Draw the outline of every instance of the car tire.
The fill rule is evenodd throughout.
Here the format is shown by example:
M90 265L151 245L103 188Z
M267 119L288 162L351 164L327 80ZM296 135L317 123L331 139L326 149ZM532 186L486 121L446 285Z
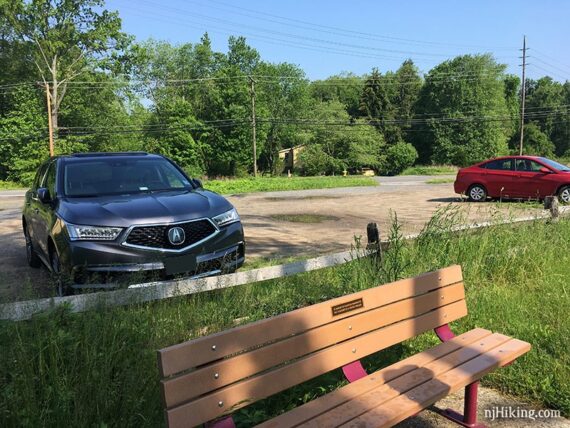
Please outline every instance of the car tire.
M61 297L69 294L69 288L65 279L65 276L58 253L53 247L50 252L50 266L52 279L56 287L57 295Z
M24 228L25 243L26 249L27 262L30 267L37 268L41 267L41 261L34 248L33 244L28 228L27 224Z
M467 195L470 201L475 202L482 202L486 200L487 198L487 192L484 186L477 184L476 184L469 187Z
M564 186L559 190L558 194L558 198L560 202L565 204L570 203L570 186Z

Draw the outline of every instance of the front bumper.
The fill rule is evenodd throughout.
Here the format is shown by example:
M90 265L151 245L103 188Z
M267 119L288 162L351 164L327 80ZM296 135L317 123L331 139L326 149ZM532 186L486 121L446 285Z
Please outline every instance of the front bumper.
M243 265L245 258L245 246L242 226L240 222L236 222L220 229L218 233L200 244L181 253L168 253L153 249L135 248L123 245L121 237L114 241L72 241L68 239L59 251L61 260L71 268L72 272L99 273L113 273L151 271L164 271L166 258L189 254L196 255L196 268L188 272L191 276L206 276L234 270Z

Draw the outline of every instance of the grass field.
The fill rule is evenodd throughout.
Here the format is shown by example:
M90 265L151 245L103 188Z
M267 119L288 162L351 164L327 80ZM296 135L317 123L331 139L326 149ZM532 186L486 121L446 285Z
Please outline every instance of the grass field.
M17 183L12 182L8 181L4 181L0 180L0 190L11 190L24 189L25 187Z
M561 409L566 416L570 415L570 316L570 222L547 223L542 221L514 226L497 226L469 233L451 233L449 228L461 221L455 211L445 211L435 216L416 242L398 241L385 254L385 263L380 270L368 260L357 261L342 266L255 284L152 303L73 314L61 309L25 322L0 324L0 386L0 426L127 426L148 427L163 426L162 402L159 391L155 350L207 333L212 333L233 325L237 318L248 322L370 287L377 284L458 263L464 267L469 316L453 324L455 332L460 333L477 326L514 336L533 345L532 351L513 364L485 378L484 384L544 406ZM237 417L238 426L248 426L328 391L343 383L341 373L335 371L242 410ZM435 336L430 333L391 348L365 360L365 364L370 370L386 365L437 343ZM392 236L399 236L398 228L392 228Z
M209 180L204 182L204 187L209 190L222 194L231 194L274 191L299 190L364 186L375 186L379 184L374 178L361 176L349 176L345 177L341 176L303 177L294 176L290 178L284 177L271 177L249 178L221 180Z
M458 168L454 166L444 165L418 165L416 166L410 167L404 170L400 175L449 175L457 173Z
M430 179L425 182L428 184L440 184L453 183L455 180L455 178L433 178L435 179Z

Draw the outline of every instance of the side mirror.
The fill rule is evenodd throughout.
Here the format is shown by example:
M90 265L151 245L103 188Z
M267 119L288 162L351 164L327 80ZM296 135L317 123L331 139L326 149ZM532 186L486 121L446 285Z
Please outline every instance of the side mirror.
M193 186L196 188L203 188L203 185L201 180L199 179L193 178L192 181Z
M549 169L545 167L541 167L539 170L540 173L547 174L551 173L551 169L550 171Z
M51 202L51 196L49 190L46 188L38 188L37 190L37 194L39 201L45 204Z

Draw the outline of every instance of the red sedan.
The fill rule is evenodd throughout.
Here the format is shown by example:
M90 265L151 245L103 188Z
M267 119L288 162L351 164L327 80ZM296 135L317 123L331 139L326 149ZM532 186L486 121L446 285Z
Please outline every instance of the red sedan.
M570 168L557 162L543 157L527 156L508 156L485 161L469 167L460 169L455 180L454 187L456 193L467 195L470 200L475 202L484 201L488 197L510 199L542 199L546 196L557 195L562 202L570 203Z

